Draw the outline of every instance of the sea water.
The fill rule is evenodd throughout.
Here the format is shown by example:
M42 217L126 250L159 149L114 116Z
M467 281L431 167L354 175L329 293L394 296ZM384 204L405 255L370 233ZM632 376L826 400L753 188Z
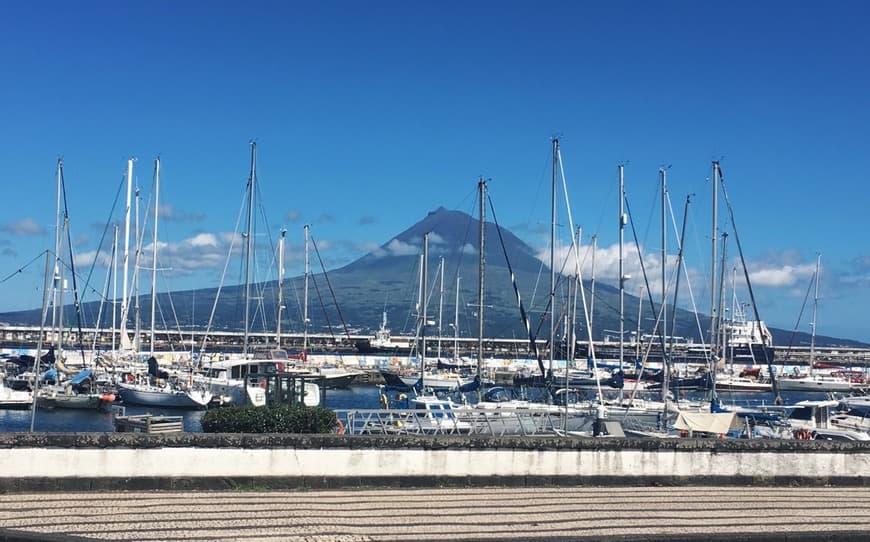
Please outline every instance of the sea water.
M205 411L118 404L113 406L112 411L103 412L92 410L58 409L54 410L37 409L34 424L34 432L114 432L114 414L121 414L129 416L148 414L164 416L182 416L185 432L202 432L200 421ZM326 394L327 406L332 409L373 409L380 408L379 396L380 392L378 387L371 385L358 385L342 389L327 389ZM32 412L28 410L0 410L0 432L26 432L30 430Z
M34 432L114 432L114 414L137 415L147 414L182 417L185 431L190 432L202 432L200 421L205 411L150 407L134 405L113 405L113 411L103 412L92 410L74 410L68 409L46 410L37 410L34 422ZM355 385L348 388L326 390L326 407L336 410L361 409L374 409L381 408L380 400L381 388L374 385ZM6 410L0 409L0 432L26 432L30 430L31 422L31 410ZM722 392L719 397L724 405L741 406L753 406L761 404L774 404L774 396L770 393L728 393ZM806 399L818 400L826 398L825 394L808 393L782 392L783 404L789 404ZM705 392L692 392L691 397L683 398L701 399Z

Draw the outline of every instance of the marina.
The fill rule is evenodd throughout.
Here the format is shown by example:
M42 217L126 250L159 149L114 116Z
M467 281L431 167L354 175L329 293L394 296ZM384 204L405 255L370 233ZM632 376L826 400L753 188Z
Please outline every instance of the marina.
M870 540L870 246L860 220L870 206L865 163L870 153L870 71L860 68L870 48L870 2L552 2L137 2L67 2L6 3L0 34L7 83L0 88L0 191L6 204L0 219L0 542L46 541L449 542L781 542Z

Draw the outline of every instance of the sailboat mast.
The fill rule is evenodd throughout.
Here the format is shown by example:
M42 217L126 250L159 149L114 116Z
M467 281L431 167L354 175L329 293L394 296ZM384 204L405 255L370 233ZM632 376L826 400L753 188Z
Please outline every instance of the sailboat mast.
M443 311L444 283L444 257L442 256L439 263L440 276L439 297L438 331L437 355L438 359L441 359L442 333Z
M812 375L814 362L815 352L816 321L817 315L817 309L819 293L820 264L821 258L820 252L817 256L817 262L815 276L813 312L813 317L811 325L811 338L809 364L809 374Z
M58 297L61 278L60 273L61 263L60 256L61 252L62 226L61 200L62 190L62 158L58 158L56 172L56 214L55 233L54 256L53 288L52 295L52 325L51 323L52 344L57 345L56 341L58 341L62 347L62 325L58 323L59 313L58 309L59 303ZM59 328L61 329L60 334L55 339L55 332Z
M423 238L423 247L421 271L421 290L422 316L420 332L421 338L421 349L420 353L421 361L421 384L423 381L426 368L426 355L427 351L426 338L427 317L428 295L427 277L428 265L428 251L429 233L425 232Z
M669 385L670 373L670 366L667 354L668 335L667 322L667 301L666 297L667 293L666 275L667 237L666 205L667 199L667 186L666 171L664 167L659 169L661 185L661 298L662 302L661 313L662 335L664 339L662 346L663 350L662 352L663 368L662 400L666 404Z
M138 186L134 190L135 206L135 237L136 241L134 265L133 290L135 294L134 317L135 328L134 337L134 349L138 352L141 346L140 337L140 330L141 320L139 290L140 284L139 280L140 276L140 262L142 243L142 237L140 233L140 217L139 213L140 201L140 191Z
M458 327L459 323L459 300L460 278L461 277L457 276L456 283L455 303L454 318L454 352L453 359L458 361L459 357L458 343L459 341L459 331Z
M555 249L556 227L556 203L557 181L557 168L559 141L558 138L554 137L553 142L552 171L551 202L550 259L549 263L550 269L550 279L549 302L550 309L549 322L549 372L552 376L554 361L555 339L555 287L556 283L555 268Z
M717 333L717 315L715 287L716 283L717 248L718 236L718 185L719 165L718 161L712 161L712 221L711 244L712 249L711 264L711 280L710 287L711 291L710 306L711 325L710 328L710 340L711 348L715 345Z
M619 212L618 241L618 260L619 294L619 370L623 370L624 346L624 326L625 322L624 309L624 289L625 285L623 243L624 245L624 227L626 223L626 217L624 211L624 164L618 164L618 196L619 200L618 205Z
M112 351L114 354L117 350L117 319L118 315L117 310L117 274L118 256L117 252L118 246L119 228L116 224L113 229L113 241L112 264L113 271L112 274L113 287L112 304L112 332L111 336L112 342Z
M250 310L250 271L252 264L253 225L256 171L255 173L256 161L256 142L251 141L251 156L250 173L248 185L247 231L245 247L245 270L244 274L245 290L244 331L243 356L247 356L248 352L249 344Z
M279 349L281 346L281 331L282 315L284 307L283 300L284 257L285 247L286 229L282 229L280 233L278 252L278 297L276 321L276 344Z
M485 218L486 184L485 180L481 177L478 184L479 194L479 270L478 297L477 301L478 309L478 332L477 365L477 375L479 379L482 375L483 353L484 317L484 291L485 269Z
M65 270L61 260L60 255L58 255L56 261L58 264L58 272L56 276L56 284L55 291L58 297L57 314L57 322L58 344L56 354L57 360L62 360L63 356L64 342L64 327L63 318L64 294ZM61 232L60 247L63 251L63 240L66 236L66 233L69 225L67 217L64 217L61 227Z
M578 295L579 290L583 285L576 274L569 284L573 286L573 295L570 296L571 302L571 314L570 341L568 347L568 359L572 361L575 360L575 353L577 341L576 333L577 323L577 306L580 295ZM579 251L581 243L582 227L578 225L576 229L577 232L575 245ZM594 272L594 247L593 249L593 274ZM593 281L592 292L594 298L594 283ZM590 307L590 320L592 320L592 313ZM567 372L566 374L566 389L567 387Z
M303 297L303 352L307 357L307 348L309 323L308 310L308 301L309 281L310 271L309 248L309 235L310 227L306 224L304 228L304 274Z
M122 346L125 341L124 336L126 336L126 324L128 312L128 285L129 263L130 220L132 191L133 159L128 159L127 170L127 183L125 217L124 250L123 255L122 295L121 300L121 318Z
M152 261L151 301L151 310L150 319L151 327L150 356L154 356L155 348L155 328L156 306L156 291L157 269L158 233L159 185L160 160L159 157L155 159L154 174L154 187L155 192L154 201L154 217L153 238Z

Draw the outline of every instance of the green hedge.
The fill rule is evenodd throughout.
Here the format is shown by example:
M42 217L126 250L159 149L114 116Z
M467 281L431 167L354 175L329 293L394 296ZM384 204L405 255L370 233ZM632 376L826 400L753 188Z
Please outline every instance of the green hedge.
M335 430L337 423L336 415L332 410L321 407L312 407L278 405L256 407L252 406L228 407L209 410L201 417L202 432L211 433L330 433Z

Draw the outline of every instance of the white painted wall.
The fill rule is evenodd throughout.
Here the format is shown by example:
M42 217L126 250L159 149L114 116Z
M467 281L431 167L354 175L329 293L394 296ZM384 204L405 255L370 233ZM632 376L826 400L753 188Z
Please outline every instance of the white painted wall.
M443 450L404 449L260 449L172 447L168 448L12 448L3 450L0 461L0 478L157 477L305 477L426 476L449 477L484 476L544 476L701 477L707 476L784 477L854 477L870 475L870 451L843 453L832 451L756 451L728 452L705 450L690 451L594 450L447 449Z

